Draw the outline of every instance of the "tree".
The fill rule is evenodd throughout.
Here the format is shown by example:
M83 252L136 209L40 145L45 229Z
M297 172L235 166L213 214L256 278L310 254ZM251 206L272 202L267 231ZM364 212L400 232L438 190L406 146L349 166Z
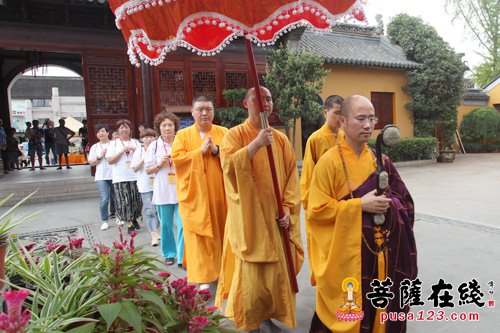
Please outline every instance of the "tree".
M295 146L295 141L296 123L298 118L302 118L303 121L315 121L322 116L322 106L318 101L317 95L321 91L323 84L323 80L329 71L322 69L324 62L321 57L309 51L296 52L281 45L278 49L271 51L268 57L267 61L265 82L267 87L272 93L275 105L279 111L280 120L284 123L286 133L293 145Z
M233 127L242 123L247 119L248 115L247 109L243 108L242 103L246 95L247 89L243 88L241 89L227 89L223 91L223 95L227 102L228 106L224 108L220 108L216 110L216 115L221 121L221 125L225 127L229 128Z
M440 143L440 149L444 149L453 143L457 124L457 106L460 105L463 93L463 76L465 68L460 56L456 54L444 40L439 36L434 28L423 23L421 19L404 14L400 14L393 18L388 27L388 34L391 41L402 47L408 59L418 62L420 67L408 72L408 84L403 88L413 99L406 106L413 112L414 130L415 135L420 137L433 136L437 137Z
M474 82L481 86L486 85L500 74L500 0L446 0L446 7L451 10L454 16L454 20L461 18L467 30L471 32L474 38L485 52L476 52L483 58L484 63L474 69L473 78Z

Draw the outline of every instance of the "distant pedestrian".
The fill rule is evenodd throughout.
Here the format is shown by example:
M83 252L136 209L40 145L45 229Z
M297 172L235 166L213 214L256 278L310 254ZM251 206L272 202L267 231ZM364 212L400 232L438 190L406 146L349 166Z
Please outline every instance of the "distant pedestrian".
M84 157L86 162L88 162L87 154L88 136L87 121L88 120L84 119L82 121L83 126L79 129L79 135L82 141L81 142L81 146L83 150Z
M15 170L13 169L15 168L20 169L18 158L21 153L19 150L19 139L15 136L16 132L16 128L11 128L8 130L7 141L6 155L7 163L7 167L9 171Z
M42 127L44 134L45 161L47 166L48 165L56 165L58 160L56 150L56 146L54 134L55 133L51 132L54 127L54 124L52 120L47 120ZM50 153L52 150L52 158L50 158Z
M69 152L69 147L70 143L69 139L75 135L75 132L65 126L65 120L60 118L59 122L59 126L55 128L50 132L54 133L57 153L59 157L59 166L57 170L62 170L62 156L64 155L66 163L66 169L72 169L69 165L69 160L68 156Z
M3 121L4 120L0 119L0 156L4 165L4 173L8 173L8 169L6 152L7 144L7 136L5 131L3 127Z
M42 157L44 152L44 148L43 143L44 134L43 130L39 126L39 120L33 120L33 126L31 129L31 123L28 122L27 125L28 126L25 134L26 139L28 139L28 155L31 161L31 166L30 171L35 171L35 153L38 157L40 170L44 170Z
M146 152L151 143L156 140L156 134L154 130L149 128L145 128L141 132L140 136L144 146L135 150L132 161L133 170L137 173L137 186L143 203L145 214L145 218L148 229L151 234L151 246L158 246L160 237L158 230L159 225L156 205L152 204L154 175L147 175L145 164Z
M96 137L99 139L99 142L93 145L90 150L88 158L88 161L91 166L96 166L95 180L100 196L100 202L101 230L107 230L109 227L108 220L115 216L115 195L112 182L112 168L105 157L110 144L109 135L109 129L107 124L100 123L95 126ZM109 215L108 212L108 205L109 207Z

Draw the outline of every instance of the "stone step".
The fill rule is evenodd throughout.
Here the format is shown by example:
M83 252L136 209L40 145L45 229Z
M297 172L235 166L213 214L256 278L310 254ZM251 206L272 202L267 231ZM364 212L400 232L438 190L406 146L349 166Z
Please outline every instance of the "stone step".
M11 194L15 194L4 206L12 206L36 190L36 193L26 204L56 202L55 201L100 197L94 181L93 177L84 178L33 182L29 182L14 184L2 184L0 187L0 198L4 198Z

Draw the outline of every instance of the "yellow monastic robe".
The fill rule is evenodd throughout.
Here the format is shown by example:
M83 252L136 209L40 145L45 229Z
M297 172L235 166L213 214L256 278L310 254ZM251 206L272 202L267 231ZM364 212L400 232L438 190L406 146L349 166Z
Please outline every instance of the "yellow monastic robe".
M218 278L221 262L223 240L227 208L224 190L223 176L219 156L214 156L209 152L202 155L201 148L203 140L197 126L193 125L178 132L174 141L172 151L172 157L176 170L177 182L176 186L179 204L179 209L183 224L185 243L185 253L188 281L192 283L206 283L214 281ZM220 144L228 128L212 125L211 130L205 134L211 136L216 146Z
M343 302L342 280L348 277L354 277L360 284L357 300L358 305L363 307L363 300L361 287L362 279L361 252L362 212L361 199L357 198L345 200L340 200L350 193L338 147L336 146L324 154L317 163L313 173L308 201L307 216L306 222L310 233L310 263L314 272L317 284L316 293L316 312L323 323L333 332L360 332L360 321L351 322L338 320L335 314ZM376 162L373 154L366 145L359 157L343 139L340 144L348 172L350 186L352 191L362 185L365 181L376 169Z
M319 129L310 135L307 141L303 160L300 180L301 196L301 201L305 212L307 209L308 198L311 179L315 165L323 154L330 149L335 146L336 143L343 138L344 132L339 129L336 136L326 123ZM311 285L315 285L315 279L311 264L309 265L310 269ZM308 225L306 223L306 234L307 248L310 248ZM308 258L310 263L310 254L308 249Z
M237 328L244 330L256 329L263 320L274 318L291 327L296 326L295 303L295 294L291 288L282 238L276 219L277 208L266 148L261 148L251 160L249 156L248 146L257 136L260 130L247 119L243 124L229 130L221 144L221 154L228 207L223 259L216 300L216 305L220 307L224 297L228 298L225 315L234 320ZM281 192L284 210L290 214L290 240L296 275L299 271L303 261L303 248L300 233L300 197L297 168L293 149L286 136L273 129L275 140L272 145L278 180Z

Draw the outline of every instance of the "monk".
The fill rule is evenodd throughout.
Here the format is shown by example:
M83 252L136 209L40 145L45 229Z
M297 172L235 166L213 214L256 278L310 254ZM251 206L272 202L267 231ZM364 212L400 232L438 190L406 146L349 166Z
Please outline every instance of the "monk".
M176 186L179 204L179 210L183 223L185 243L185 253L188 282L200 284L200 289L208 289L211 283L216 281L220 272L223 240L227 209L219 150L219 146L228 128L213 125L214 111L213 103L207 97L201 96L193 100L191 112L195 122L192 126L179 130L174 140L172 150L172 159L177 173Z
M394 312L408 311L408 305L401 309L399 302L399 283L406 278L413 280L417 277L416 248L413 230L414 216L414 207L412 198L391 161L384 155L384 163L389 175L389 189L382 195L376 197L376 159L374 153L366 144L371 135L377 122L373 105L368 99L362 96L355 95L349 97L343 102L341 123L345 133L345 138L321 157L316 166L312 177L307 209L307 221L310 233L311 264L316 278L316 312L309 332L404 332L406 328L406 321L391 321L380 325L380 315L381 311ZM341 315L345 308L343 280L359 282L358 296L355 304L362 309L356 313L363 313L362 320L346 321L339 320L337 310ZM370 284L374 279L384 280L388 277L394 282L390 290L395 295L386 309L376 309L365 295L373 290ZM385 223L378 227L372 222L373 214L385 214Z
M340 128L341 107L343 100L342 96L335 95L331 95L324 101L323 111L325 118L325 122L323 126L312 134L307 141L302 166L300 182L302 204L305 212L307 208L310 183L314 168L321 156L328 150L333 147L343 136L343 132ZM315 285L314 274L309 264L310 271L311 285ZM309 237L306 223L306 235L307 245L309 249ZM310 263L310 255L308 250L308 258Z
M216 298L216 305L220 307L223 300L227 295L226 316L234 320L235 326L240 330L259 332L260 324L277 328L270 318L278 320L290 327L296 327L295 311L296 307L295 296L290 283L286 258L280 233L280 226L288 228L295 271L294 275L298 273L303 262L303 249L300 233L300 197L298 175L294 151L286 136L273 128L262 129L255 88L248 90L243 106L248 109L248 118L244 123L229 130L221 145L221 159L228 203L228 211L222 268ZM285 216L277 220L278 212L266 148L269 144L272 147ZM265 114L269 116L273 108L272 96L267 88L261 87Z

